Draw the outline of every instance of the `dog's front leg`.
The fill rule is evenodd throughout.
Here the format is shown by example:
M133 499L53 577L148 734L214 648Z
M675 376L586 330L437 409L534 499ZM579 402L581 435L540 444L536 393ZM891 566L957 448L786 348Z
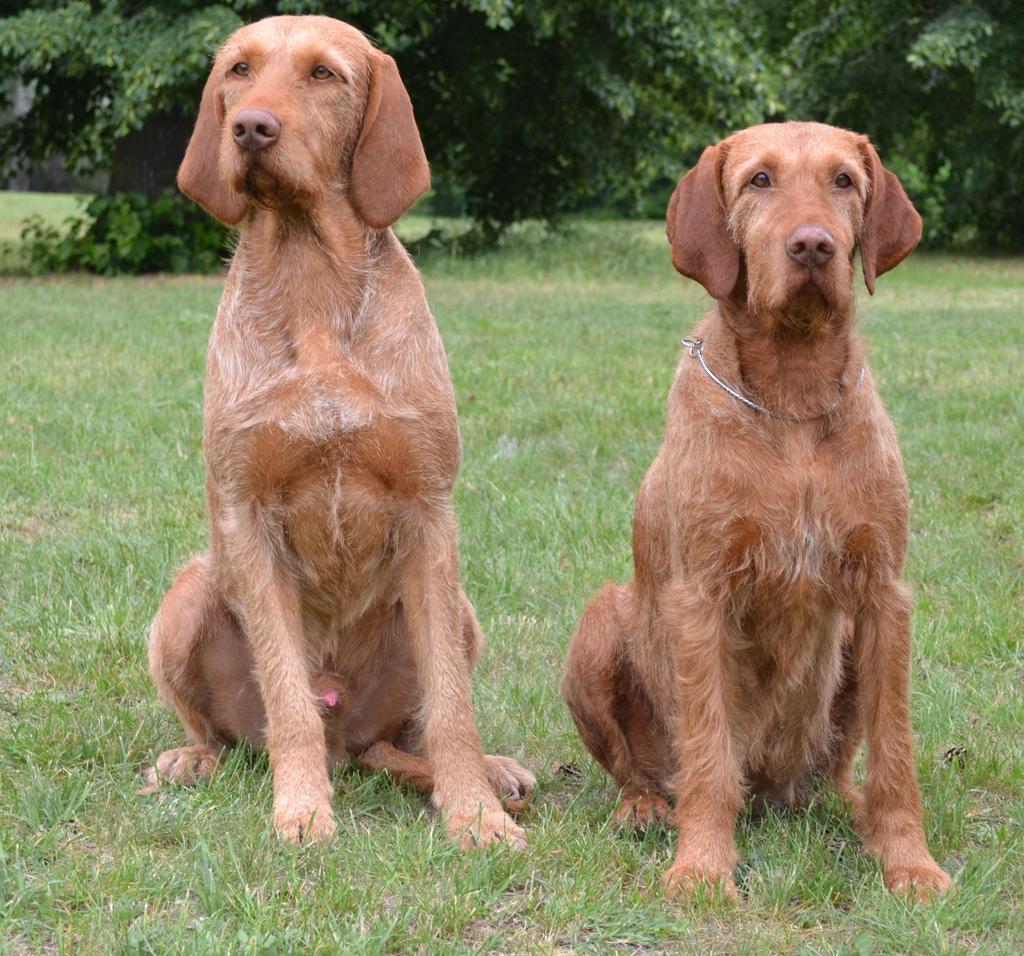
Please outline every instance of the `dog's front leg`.
M336 830L331 805L331 787L326 768L326 750L323 723L311 686L306 662L300 598L294 582L275 559L271 543L255 524L237 516L225 532L225 549L235 557L232 581L245 634L250 642L267 719L266 738L274 785L274 828L283 839L295 843L327 838Z
M678 733L677 744L680 769L676 781L676 819L679 835L675 860L663 879L667 892L678 896L689 895L700 887L720 886L728 899L738 896L732 873L738 859L734 836L736 817L743 801L741 774L729 716L730 644L725 608L705 603L693 588L678 583L667 588L661 609L662 626L669 628L677 675Z
M432 799L443 815L450 838L467 848L503 840L520 849L527 844L522 829L505 813L487 779L483 751L472 707L469 662L463 635L456 528L453 518L446 512L423 525L417 547L402 569L400 591L423 691L423 742L434 780Z
M923 824L923 809L914 765L910 711L911 622L909 592L902 582L894 581L878 589L858 615L855 642L855 659L868 740L868 752L864 822L867 850L881 860L885 885L896 892L913 892L920 900L947 889L951 880L936 864L927 847Z

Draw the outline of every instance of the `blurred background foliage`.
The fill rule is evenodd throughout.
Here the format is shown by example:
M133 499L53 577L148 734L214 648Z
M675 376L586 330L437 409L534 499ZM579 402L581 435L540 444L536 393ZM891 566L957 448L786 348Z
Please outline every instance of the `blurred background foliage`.
M396 58L413 101L434 174L433 213L469 217L486 242L495 239L507 225L529 217L551 221L580 210L606 210L617 214L661 216L672 185L707 143L754 122L812 118L869 133L927 218L927 242L934 247L1020 250L1024 245L1024 8L1020 0L930 0L779 0L670 3L645 0L351 0L347 2L232 0L227 2L122 0L18 3L0 0L0 143L0 170L10 177L62 156L63 167L79 175L99 175L109 196L132 192L163 203L189 134L212 52L240 24L276 13L324 13L352 22ZM123 203L115 216L84 216L76 232L84 242L107 241L92 228L137 218L133 231L145 235L150 222L145 210ZM28 237L45 251L47 238L37 231ZM151 265L144 250L127 258ZM196 267L176 250L178 266Z

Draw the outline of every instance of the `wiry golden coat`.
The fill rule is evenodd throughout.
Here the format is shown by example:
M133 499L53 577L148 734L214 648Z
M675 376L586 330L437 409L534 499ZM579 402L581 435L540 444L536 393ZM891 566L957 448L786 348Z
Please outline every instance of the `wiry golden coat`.
M874 386L855 324L852 262L859 247L867 287L911 252L920 238L921 222L894 175L884 170L866 137L819 124L789 123L749 128L708 149L675 190L667 215L675 268L703 284L717 302L695 331L709 369L777 417L746 406L713 381L697 362L697 349L685 350L669 396L665 442L639 489L634 519L634 579L624 586L608 585L588 605L571 645L562 688L584 742L624 790L619 816L641 824L673 814L680 833L676 858L664 881L672 892L718 882L733 896L734 823L745 796L790 802L810 774L827 771L852 804L869 849L881 859L887 886L924 895L950 885L927 850L913 760L909 709L910 597L901 577L908 540L908 493L895 433ZM852 763L866 730L869 766L863 794L853 784Z
M209 553L191 560L168 592L151 627L150 655L152 679L185 723L192 745L161 754L153 774L187 782L210 775L222 746L242 741L268 746L274 781L274 824L288 841L323 837L335 830L328 769L353 753L431 791L453 837L468 844L504 839L523 846L523 832L503 811L495 790L519 804L534 785L533 777L510 759L483 755L471 705L469 676L483 640L472 606L460 588L457 532L450 499L461 456L457 417L445 352L415 267L389 227L429 186L429 172L409 100L393 61L346 24L324 17L276 17L238 30L216 57L178 182L182 190L226 223L242 227L208 348L204 438L211 537Z

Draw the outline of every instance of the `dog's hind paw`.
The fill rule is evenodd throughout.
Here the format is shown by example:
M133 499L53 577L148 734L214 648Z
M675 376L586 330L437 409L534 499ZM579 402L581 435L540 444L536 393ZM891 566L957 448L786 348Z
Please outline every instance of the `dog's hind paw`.
M510 757L494 755L485 755L485 766L487 779L507 811L511 813L521 813L529 803L537 784L535 776Z
M183 786L194 786L200 783L208 783L219 762L220 756L219 748L206 745L193 745L163 752L157 759L154 766L148 767L143 771L145 786L136 791L140 795L156 792L166 781Z
M615 813L615 819L618 823L644 829L656 823L668 824L671 820L672 808L666 799L660 795L638 790L632 791L627 790L623 795L622 801Z

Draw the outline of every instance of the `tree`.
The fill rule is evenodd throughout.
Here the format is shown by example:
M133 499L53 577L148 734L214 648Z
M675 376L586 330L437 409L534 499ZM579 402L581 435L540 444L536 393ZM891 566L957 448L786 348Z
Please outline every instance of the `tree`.
M739 28L741 3L698 0L686 6L646 1L610 0L602 4L573 0L355 0L346 3L234 0L223 2L74 2L41 4L0 21L0 81L18 79L34 91L31 111L7 125L0 136L0 161L40 160L57 151L74 167L85 171L113 163L111 187L155 194L170 182L188 134L212 52L241 22L276 13L329 13L359 26L397 59L412 98L438 183L464 196L465 210L492 230L529 215L550 218L610 192L635 195L655 176L678 172L704 141L727 127L757 120L771 105L770 75Z
M111 164L121 151L122 162L111 170L114 188L156 195L173 181L174 165L191 130L190 112L196 107L195 89L209 65L209 53L241 22L237 14L223 6L173 2L147 5L113 3L95 4L74 0L68 4L44 3L0 21L0 88L5 80L18 80L30 89L33 98L28 112L0 127L0 160L9 168L22 159L41 160L62 153L71 168L85 173ZM133 139L150 145L147 151L132 150Z
M766 0L694 0L686 5L656 0L355 0L333 4L322 0L83 0L38 2L19 13L11 0L0 0L0 92L19 81L33 91L31 110L0 127L0 166L62 153L79 170L111 167L111 188L156 194L171 181L188 136L212 53L237 25L275 13L326 13L352 22L396 57L413 101L438 189L492 234L523 217L552 218L594 202L632 201L654 182L667 187L709 141L764 118L819 119L870 133L927 218L926 239L935 244L1024 249L1024 55L1024 4L1017 0Z
M768 56L784 65L779 96L786 104L786 116L816 118L869 133L926 217L926 240L933 245L967 245L1018 250L1024 248L1024 51L1024 5L1017 0L1000 0L908 2L904 0L855 0L837 5L831 0L798 0L759 6Z

